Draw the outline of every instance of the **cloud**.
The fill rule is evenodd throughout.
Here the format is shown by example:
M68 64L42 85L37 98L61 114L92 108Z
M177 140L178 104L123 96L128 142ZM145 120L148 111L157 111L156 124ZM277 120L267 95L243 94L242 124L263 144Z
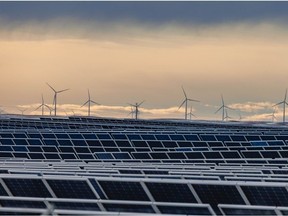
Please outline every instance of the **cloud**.
M258 112L263 110L272 109L272 106L276 104L269 102L247 102L245 103L238 103L230 104L229 106L230 108L244 112Z

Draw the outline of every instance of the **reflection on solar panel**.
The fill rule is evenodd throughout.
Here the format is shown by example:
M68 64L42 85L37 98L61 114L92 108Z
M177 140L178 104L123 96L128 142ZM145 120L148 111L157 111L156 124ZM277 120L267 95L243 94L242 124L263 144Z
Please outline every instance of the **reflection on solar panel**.
M34 117L0 116L0 214L17 215L43 215L50 211L58 215L79 215L107 213L113 215L120 215L125 212L135 214L145 213L156 214L209 215L221 214L230 215L272 215L281 214L286 215L288 211L287 179L288 169L288 131L286 124L269 123L219 122L170 120L139 120L84 117Z

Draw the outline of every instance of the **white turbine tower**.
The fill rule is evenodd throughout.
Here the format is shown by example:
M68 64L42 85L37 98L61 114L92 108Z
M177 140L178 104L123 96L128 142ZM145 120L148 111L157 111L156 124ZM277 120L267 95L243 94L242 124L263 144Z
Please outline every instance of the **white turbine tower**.
M139 110L140 104L141 106L144 102L143 100L141 103L137 103L137 102L134 104L130 104L128 103L130 106L135 108L134 112L135 114L135 118L137 121L139 114Z
M231 109L231 110L233 109L225 105L222 93L221 95L222 105L215 113L215 114L218 113L222 108L222 121L226 120L225 119L225 110L227 109Z
M91 103L95 104L100 105L100 104L92 100L91 101L90 95L89 88L88 91L88 99L81 107L81 108L87 104L88 104L88 116L90 116L91 104Z
M288 105L287 100L286 102L287 96L287 88L286 90L284 100L274 105L273 107L278 106L278 105L283 104L283 123L285 123L285 115L286 105Z
M182 89L184 94L184 99L180 106L179 106L178 110L182 107L185 102L185 120L187 120L187 115L188 101L200 102L200 101L188 98L187 99L187 95L183 87L182 85Z
M22 109L18 108L18 109L21 113L22 117L23 116L25 111L27 111L27 109Z
M232 119L228 114L227 108L225 111L226 116L225 114L224 120L229 121L227 120Z
M196 119L196 117L193 113L193 107L191 105L190 110L190 112L188 114L191 121L192 117L193 115Z
M53 105L54 103L54 114L56 117L57 113L57 94L60 93L64 92L65 91L69 90L70 89L66 89L58 91L57 91L51 86L47 83L46 83L54 92Z
M130 114L133 120L135 111L135 109L134 111L133 106L131 106L131 110L129 114L128 113L128 117Z
M38 106L35 110L35 111L39 109L40 108L42 108L42 117L44 114L44 107L47 107L50 111L50 107L49 106L45 104L43 96L43 93L42 95L42 104L41 102L40 106Z
M272 122L273 122L278 119L276 118L275 114L276 110L274 107L273 112L273 113L269 115L267 115L267 116L272 118Z

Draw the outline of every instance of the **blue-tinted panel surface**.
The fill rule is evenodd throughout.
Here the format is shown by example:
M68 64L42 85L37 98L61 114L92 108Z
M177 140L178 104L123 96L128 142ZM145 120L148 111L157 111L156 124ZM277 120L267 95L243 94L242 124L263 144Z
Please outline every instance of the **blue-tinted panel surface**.
M0 200L0 203L2 207L8 207L25 208L39 208L45 209L47 208L43 201L33 201L17 200Z
M139 182L130 182L110 181L98 181L101 186L108 197L109 199L118 200L134 200L145 201L149 201L149 199Z
M257 209L250 209L240 208L234 207L236 208L223 208L225 215L277 215L274 210Z
M11 192L14 196L33 197L51 197L51 195L46 187L42 181L43 180L37 179L14 179L10 178L12 179L3 179L5 183Z
M157 205L158 208L162 214L169 214L192 215L211 215L210 210L209 212L208 208L202 207L192 207L174 206L169 206Z
M60 209L75 210L86 210L100 211L100 209L97 203L92 203L74 202L66 202L54 201L50 203L52 203L56 209Z
M51 179L47 180L47 181L54 192L58 198L69 198L88 199L96 199L96 197L88 185L87 182L83 181L71 180L49 180Z
M211 206L217 214L220 214L220 210L217 207L218 204L245 204L245 203L242 198L235 186L223 185L211 185L193 184L193 186L199 197L203 203L207 203L211 205Z
M241 186L242 189L248 199L252 205L258 205L277 206L288 206L288 193L285 187L273 187L253 186Z
M162 183L145 183L153 197L154 197L155 201L164 202L180 202L197 203L197 202L191 191L186 184L182 184Z
M118 212L129 212L146 213L155 213L152 207L153 206L148 205L144 205L138 204L139 205L131 204L103 204L103 205L107 211Z

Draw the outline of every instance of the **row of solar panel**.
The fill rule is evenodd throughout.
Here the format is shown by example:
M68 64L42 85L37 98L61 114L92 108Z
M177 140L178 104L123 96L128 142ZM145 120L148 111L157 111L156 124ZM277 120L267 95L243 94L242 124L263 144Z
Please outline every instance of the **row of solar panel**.
M42 139L49 138L57 139L55 138L64 139L91 139L108 140L112 139L127 140L158 140L163 141L167 140L182 141L223 141L221 142L230 141L263 141L270 140L268 141L275 140L288 140L288 135L247 135L236 134L238 135L232 134L195 134L195 132L188 134L174 134L176 133L171 134L171 132L165 133L160 133L152 132L143 134L143 132L135 133L110 133L112 134L106 133L90 133L92 132L86 133L41 133L36 131L33 133L18 133L20 132L12 133L13 132L7 133L0 133L0 138L38 138Z
M108 149L102 149L78 147L59 147L58 149L54 147L35 147L15 146L0 146L1 147L5 147L6 151L0 151L0 158L14 158L47 159L92 159L108 160L117 159L122 160L129 159L137 159L144 160L153 159L157 160L174 159L182 160L191 159L256 159L260 158L267 159L284 158L288 158L288 150L274 151L241 151L240 153L237 151L222 151L182 152L121 152L117 149L109 150L113 152L99 152Z
M285 184L268 184L238 183L230 184L223 182L219 183L189 183L185 182L179 183L164 182L160 180L159 182L153 182L143 179L139 183L137 180L129 181L124 179L118 180L89 179L85 180L57 179L53 178L37 179L14 178L2 177L0 189L0 196L32 197L37 197L48 198L46 197L77 199L99 199L137 201L184 203L199 203L210 204L216 213L219 213L218 204L229 204L275 206L288 206L288 192Z
M124 203L105 203L100 205L108 211L106 212L101 212L97 210L101 208L93 203L77 203L69 201L54 201L49 201L50 205L53 205L56 209L52 212L57 215L103 215L116 216L127 215L127 213L145 213L146 216L151 216L155 213L160 214L201 215L215 215L206 205L192 205L188 206L174 205L165 205L156 203L155 205L135 204L132 203L131 205ZM288 209L285 207L274 207L266 206L268 207L254 206L232 205L221 205L220 203L219 208L223 215L271 215L280 215L278 216L288 215ZM0 215L44 215L48 211L45 209L38 208L16 207L2 207L0 210ZM16 201L2 201L9 206L15 206L16 204L23 205L32 205L37 202L39 202L39 206L45 206L40 204L42 201L22 201L24 202Z

